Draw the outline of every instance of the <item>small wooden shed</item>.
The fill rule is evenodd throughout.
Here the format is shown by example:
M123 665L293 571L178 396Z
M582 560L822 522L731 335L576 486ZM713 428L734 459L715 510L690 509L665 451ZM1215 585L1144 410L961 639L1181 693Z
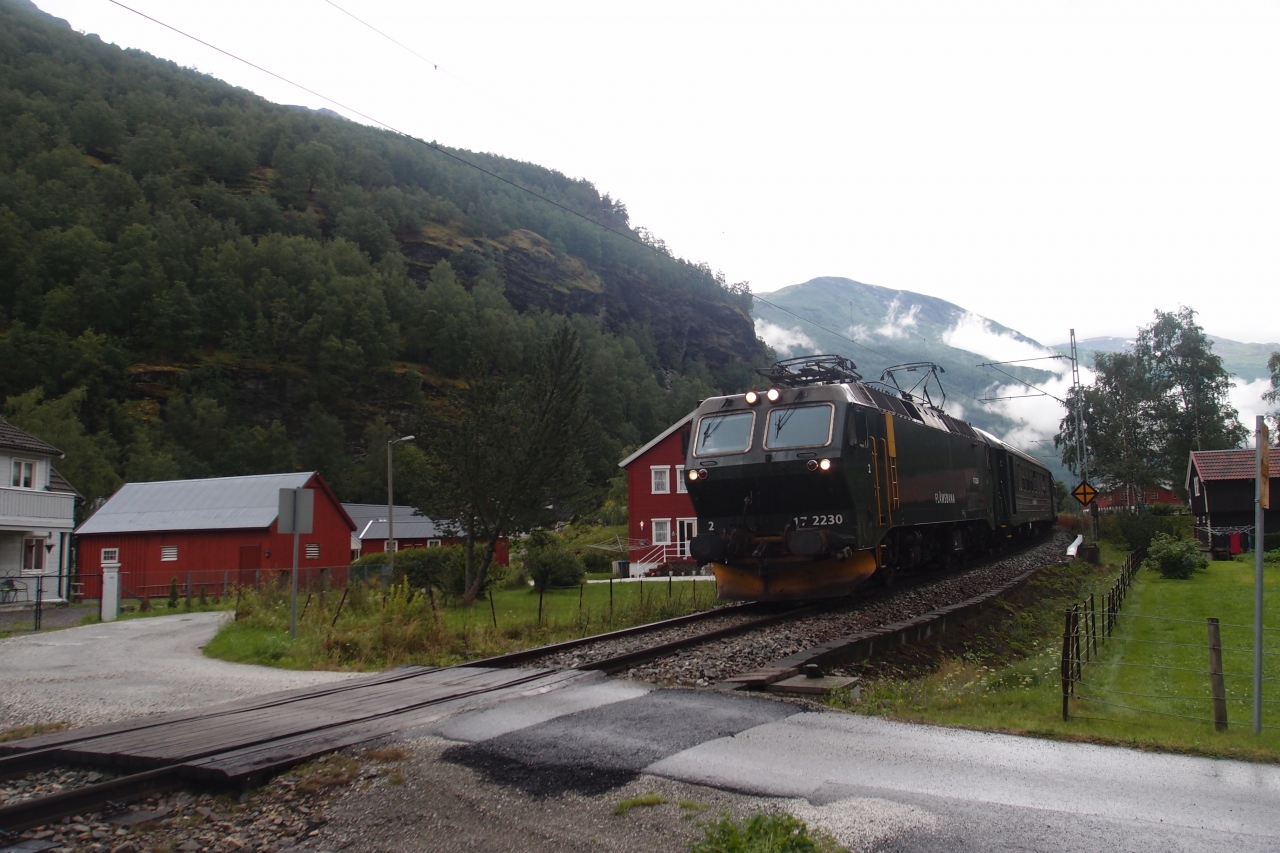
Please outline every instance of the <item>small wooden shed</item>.
M1211 551L1216 558L1251 549L1255 517L1256 451L1252 449L1191 451L1186 483L1192 511L1196 518L1196 535L1203 548ZM1264 522L1267 533L1280 532L1280 448L1271 448L1270 453L1270 484L1272 508L1265 512Z

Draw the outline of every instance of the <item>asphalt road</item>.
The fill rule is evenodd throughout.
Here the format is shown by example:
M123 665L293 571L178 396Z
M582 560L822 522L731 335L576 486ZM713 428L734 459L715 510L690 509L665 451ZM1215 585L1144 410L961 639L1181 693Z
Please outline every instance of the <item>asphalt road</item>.
M561 791L596 794L645 774L764 797L786 798L786 810L824 827L855 849L910 851L1098 850L1192 850L1272 851L1280 849L1280 768L1271 765L1178 756L893 722L833 712L814 712L765 698L687 690L658 690L636 697L634 685L607 681L525 699L448 721L433 733L476 742L446 751L444 758L480 770L489 780L546 796ZM594 690L596 705L521 727L521 721L545 719L544 702L572 709L571 691Z

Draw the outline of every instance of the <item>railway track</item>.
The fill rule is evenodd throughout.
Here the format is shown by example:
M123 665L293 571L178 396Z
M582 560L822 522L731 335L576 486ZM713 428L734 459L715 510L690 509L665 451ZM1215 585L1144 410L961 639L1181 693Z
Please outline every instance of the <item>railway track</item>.
M725 655L726 643L758 651L779 648L777 641L761 641L761 631L786 634L785 654L747 656L737 671L699 682L730 688L760 688L803 667L807 661L828 662L858 643L867 645L894 632L903 637L953 609L1000 594L1038 569L1023 559L1028 552L1047 552L1060 543L1050 539L955 573L922 575L845 600L796 605L745 603L516 652L445 669L411 668L322 688L313 688L220 706L42 736L0 747L0 781L70 764L108 766L123 774L106 781L0 806L0 847L10 840L6 834L73 815L110 812L142 796L195 783L246 784L306 760L471 707L484 698L526 689L529 685L571 680L584 671L620 673L677 685L681 653L703 660ZM165 744L184 743L183 732L199 732L204 725L223 734L204 744L197 740L178 755L148 750L146 729ZM991 569L1008 563L1015 565L990 584ZM264 729L239 732L238 717ZM347 715L336 721L319 722L340 707ZM280 726L279 715L291 715L297 722ZM532 673L509 672L528 665L539 667ZM959 597L953 591L966 588L978 594ZM657 663L656 676L642 667ZM860 634L847 629L850 624L864 628ZM916 612L901 604L910 599Z

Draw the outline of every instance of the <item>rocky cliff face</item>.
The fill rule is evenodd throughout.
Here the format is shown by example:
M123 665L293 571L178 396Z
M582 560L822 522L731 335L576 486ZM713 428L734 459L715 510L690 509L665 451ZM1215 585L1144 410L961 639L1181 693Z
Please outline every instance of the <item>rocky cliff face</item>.
M520 311L542 310L554 313L592 316L603 330L616 331L630 325L648 326L666 367L677 368L689 360L701 360L714 368L759 358L765 351L755 332L754 323L748 312L729 300L652 284L642 274L597 271L579 257L556 250L549 241L528 230L515 230L496 239L475 237L433 222L419 233L400 236L401 250L409 264L411 278L422 284L429 276L432 265L446 259L461 272L471 263L468 253L477 253L493 260L504 278L506 298Z

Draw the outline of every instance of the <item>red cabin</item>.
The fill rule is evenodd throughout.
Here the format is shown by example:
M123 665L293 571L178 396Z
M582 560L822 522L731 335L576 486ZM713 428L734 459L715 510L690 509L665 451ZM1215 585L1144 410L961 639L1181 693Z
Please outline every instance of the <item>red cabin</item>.
M394 527L396 550L457 545L465 545L465 537L460 535L447 523L442 523L420 514L411 506L395 505ZM389 529L386 504L343 503L344 508L357 525L353 540L353 550L358 552L354 556L385 552ZM496 546L494 560L504 566L509 564L509 550L507 538L501 538Z
M692 417L692 412L618 464L628 474L629 544L629 575L635 577L665 566L692 568L696 562L689 556L689 542L697 533L697 517L686 489L685 452L690 438Z
M313 532L299 536L299 584L345 584L351 553L351 535L356 527L318 471L296 473L125 484L76 530L78 575L84 597L99 598L103 565L118 566L123 597L166 596L175 578L181 591L219 593L232 584L252 585L278 579L293 566L293 535L276 532L280 489L304 487L315 490Z

